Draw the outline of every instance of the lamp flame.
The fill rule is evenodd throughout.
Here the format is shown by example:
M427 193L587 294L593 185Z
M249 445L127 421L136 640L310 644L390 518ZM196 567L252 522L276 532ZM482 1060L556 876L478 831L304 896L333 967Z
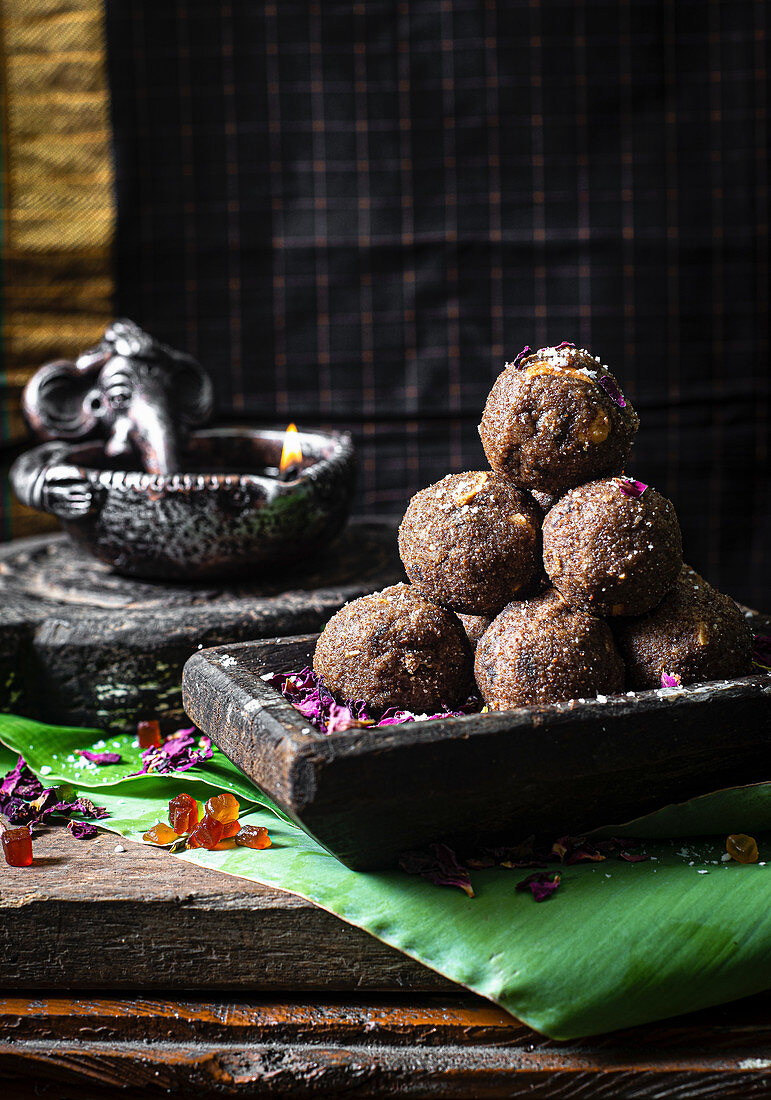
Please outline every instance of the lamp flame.
M303 459L302 449L299 440L299 435L295 424L291 423L286 429L279 468L280 474L284 474L291 466L299 466Z

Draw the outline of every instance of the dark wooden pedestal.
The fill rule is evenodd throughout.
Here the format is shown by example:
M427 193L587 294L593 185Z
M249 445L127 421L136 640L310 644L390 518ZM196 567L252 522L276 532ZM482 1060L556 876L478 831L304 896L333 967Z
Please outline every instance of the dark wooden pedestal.
M186 723L181 698L181 676L184 663L196 649L230 642L318 631L345 602L403 579L393 522L359 520L351 523L334 544L306 564L264 578L229 580L223 583L174 584L128 579L81 552L64 535L48 535L17 541L0 548L0 709L56 723L131 731L139 719L158 717L167 728Z
M578 1042L554 1043L368 935L295 896L185 864L167 853L105 835L80 843L60 829L40 834L32 868L0 868L0 1076L4 1099L105 1100L109 1097L299 1097L322 1096L649 1098L765 1097L771 1094L771 994L652 1025Z
M657 1025L577 1043L556 1043L545 1039L475 996L406 995L375 998L365 996L182 998L139 996L133 998L7 997L0 999L0 1076L5 1100L30 1100L31 1095L67 1100L101 1100L126 1095L136 1100L173 1094L191 1097L300 1097L603 1098L706 1100L711 1097L767 1097L771 1088L771 997L756 997L729 1008L716 1009Z

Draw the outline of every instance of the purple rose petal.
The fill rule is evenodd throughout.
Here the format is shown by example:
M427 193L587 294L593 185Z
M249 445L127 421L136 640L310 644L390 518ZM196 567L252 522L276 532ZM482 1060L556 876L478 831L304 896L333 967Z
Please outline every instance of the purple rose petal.
M754 636L753 645L753 663L761 667L771 671L771 636L760 634Z
M661 686L665 688L675 688L681 686L681 678L679 674L669 674L665 672L662 672L661 677Z
M574 348L576 347L575 343L564 341L555 346L555 350L560 350L567 347Z
M440 843L430 844L430 851L412 851L403 853L399 861L400 868L410 874L418 874L435 885L452 886L459 888L470 898L475 897L467 868L459 863L455 854L447 845Z
M519 369L523 360L532 354L532 350L529 346L525 346L517 355L514 360L507 364L507 368Z
M368 712L366 704L361 700L338 703L311 668L307 667L296 673L277 673L265 677L265 682L281 693L317 731L325 733L339 732L351 728L395 725L420 720L431 720L461 716L478 710L477 700L471 699L461 709L454 710L446 709L430 716L418 715L408 710L388 708L377 719Z
M75 750L75 754L80 756L99 766L112 765L120 763L122 759L120 753L108 752L95 752L88 750Z
M94 826L86 822L71 820L67 822L67 827L74 837L79 840L90 839L98 835L98 829Z
M626 407L626 402L624 397L614 380L608 374L598 379L599 384L619 407Z
M518 892L525 892L529 890L532 894L536 902L543 902L553 895L560 886L561 878L559 873L552 875L543 872L530 875L518 883L514 889Z
M154 773L163 774L175 771L186 771L214 755L210 738L202 734L196 741L195 726L179 730L172 734L159 746L152 746L142 752L143 767L133 775Z
M648 485L637 480L619 476L616 480L622 492L626 495L633 498L637 498L641 497L648 487Z
M70 802L62 801L56 788L45 788L26 765L24 759L20 756L15 767L0 781L0 813L4 814L12 824L24 824L33 825L42 822L50 822L51 817L70 817L76 811L85 817L98 818L109 816L107 808L97 806L87 798L82 797Z

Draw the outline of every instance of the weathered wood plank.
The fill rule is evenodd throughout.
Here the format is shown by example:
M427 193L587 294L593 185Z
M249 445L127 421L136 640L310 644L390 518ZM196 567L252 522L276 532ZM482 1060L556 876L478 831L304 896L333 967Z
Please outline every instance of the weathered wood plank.
M35 863L29 868L0 867L0 985L7 990L44 988L188 990L350 989L417 990L458 989L451 983L367 934L296 896L188 864L165 852L105 834L91 841L75 841L65 830L41 832L35 843ZM118 843L128 850L116 854Z
M184 662L198 647L320 629L345 602L403 578L394 525L388 521L353 520L333 545L312 561L273 572L269 579L170 584L119 577L111 568L78 550L64 535L49 535L16 541L0 548L0 710L13 711L54 723L132 730L138 719L159 717L168 728L185 721L181 700L181 675Z
M76 1088L79 1100L95 1100L129 1090L135 1098L153 1097L166 1090L201 1096L290 1096L521 1097L625 1097L648 1100L665 1095L669 1098L762 1097L771 1089L771 996L752 998L738 1005L705 1011L662 1024L580 1042L558 1043L545 1039L480 999L468 996L441 997L228 999L209 1002L160 999L114 1000L6 998L0 1002L0 1081L9 1100L28 1095L29 1079L35 1079L37 1095L61 1096Z

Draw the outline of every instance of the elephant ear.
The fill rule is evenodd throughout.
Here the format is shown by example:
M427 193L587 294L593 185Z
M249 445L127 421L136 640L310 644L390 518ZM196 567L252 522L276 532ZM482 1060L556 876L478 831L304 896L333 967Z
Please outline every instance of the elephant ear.
M41 367L32 377L25 387L22 397L22 410L27 421L34 432L43 439L77 439L85 437L96 427L97 420L94 412L85 401L86 396L93 384L96 371L79 369L74 362L67 360L56 360Z
M172 411L186 425L191 427L203 424L210 418L213 410L214 398L212 382L208 375L196 360L189 356L172 350L169 363L170 383L169 392L172 398Z

